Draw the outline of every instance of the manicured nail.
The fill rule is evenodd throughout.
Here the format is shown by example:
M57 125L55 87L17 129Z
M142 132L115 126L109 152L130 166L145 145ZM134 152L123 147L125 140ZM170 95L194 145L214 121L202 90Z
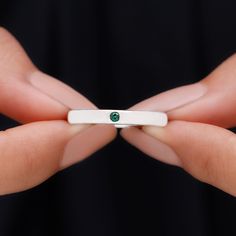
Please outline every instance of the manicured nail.
M144 128L143 126L143 131L147 134L154 138L153 143L154 146L155 144L155 154L156 158L167 163L181 167L182 166L181 162L179 158L173 149L169 146L163 142L158 139L164 139L164 128L153 126L145 126Z
M143 131L137 128L133 127L129 127L129 128L124 129L121 131L121 135L131 144L146 154L162 162L180 167L181 165L180 159L178 157L171 147L170 147L153 136L153 130L149 133L150 128L149 127L147 131L145 127Z
M71 109L85 109L87 108L94 109L96 108L94 104L93 104L87 99L82 95L70 87L58 80L50 76L39 71L35 71L30 77L29 80L32 85L39 90L67 107Z
M203 83L199 82L200 83L197 83L180 87L162 93L148 99L130 108L132 110L136 110L134 109L141 110L153 110L164 111L166 112L175 109L193 102L197 100L206 94L207 90L207 88Z
M68 143L65 148L63 157L60 164L60 169L63 169L68 167L80 161L89 156L97 150L99 149L109 142L114 138L117 130L106 125L92 125L89 127L85 127L87 126L82 127L82 132L78 126L77 124L73 132L78 132L76 129L79 129L79 131Z

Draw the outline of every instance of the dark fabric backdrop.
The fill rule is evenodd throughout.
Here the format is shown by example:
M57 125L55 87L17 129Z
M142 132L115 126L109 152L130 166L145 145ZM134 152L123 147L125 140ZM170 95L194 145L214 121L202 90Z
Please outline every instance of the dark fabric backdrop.
M2 0L0 8L0 24L12 32L22 44L33 61L39 68L67 83L79 91L101 108L124 109L146 98L171 88L200 80L222 61L236 51L236 0L182 0L178 1L162 0L108 0L104 1L88 0ZM236 235L235 221L236 203L234 198L222 192L195 180L180 169L163 164L148 157L119 138L110 145L104 148L84 161L58 174L34 189L21 193L0 197L0 236L21 235L75 235L88 236L97 235L101 236L132 235L179 235L183 236L228 235ZM1 116L0 129L13 126L14 122Z

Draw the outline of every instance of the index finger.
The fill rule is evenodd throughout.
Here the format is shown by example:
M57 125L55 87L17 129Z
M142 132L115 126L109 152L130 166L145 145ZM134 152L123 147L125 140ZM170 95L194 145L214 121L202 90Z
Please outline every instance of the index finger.
M20 122L25 123L34 121L45 120L65 119L69 109L82 108L95 108L95 106L83 96L65 84L39 71L30 60L23 49L14 37L4 29L0 27L0 112Z

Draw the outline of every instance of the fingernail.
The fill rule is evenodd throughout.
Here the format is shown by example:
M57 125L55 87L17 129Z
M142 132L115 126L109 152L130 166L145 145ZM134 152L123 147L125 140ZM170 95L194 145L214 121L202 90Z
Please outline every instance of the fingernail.
M58 80L50 76L39 71L33 72L29 79L30 83L36 88L67 107L71 109L76 109L97 108L91 102L82 95L70 87Z
M165 133L164 128L155 126L143 126L142 129L143 131L149 135L150 135L155 138L158 139L165 139Z
M130 108L132 110L136 109L139 110L145 109L146 110L153 110L164 111L166 112L175 109L193 102L199 99L206 94L207 90L207 88L203 83L199 82L197 83L180 87L162 93L148 99Z
M74 164L75 163L76 163L83 159L83 155L81 155L84 151L85 148L86 150L86 145L81 144L81 140L82 138L86 138L83 132L88 129L91 125L70 125L70 134L71 138L66 145L64 149L64 153L59 166L59 170L60 168L61 170Z
M82 124L78 125L70 125L70 128L71 136L77 135L78 134L84 130L92 126L93 125L85 124Z
M162 141L163 140L165 140L165 135L164 137L165 131L164 133L164 128L153 126L146 126L141 129L146 133L155 139L156 150L156 154L159 160L166 160L168 163L181 167L181 162L179 158L173 149Z
M173 165L181 167L181 163L179 158L172 148L167 145L166 144L155 137L153 135L154 130L144 128L143 131L137 128L132 127L121 130L121 135L131 144L149 156L150 156L162 162Z
M64 169L80 161L89 156L97 150L104 146L114 138L116 133L116 129L113 127L105 125L90 125L88 128L86 124L82 128L77 125L72 131L73 132L77 133L67 144L64 150L64 154L61 160L60 165L60 169ZM79 134L78 132L79 129Z

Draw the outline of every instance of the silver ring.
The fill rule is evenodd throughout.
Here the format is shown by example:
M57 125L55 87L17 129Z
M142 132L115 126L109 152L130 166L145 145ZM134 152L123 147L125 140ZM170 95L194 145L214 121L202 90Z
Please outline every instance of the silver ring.
M168 122L168 118L166 113L161 112L147 111L141 111L119 110L101 110L72 110L68 112L68 122L71 124L111 124L118 128L122 128L130 126L146 126L144 125L158 126L162 127L166 126Z

